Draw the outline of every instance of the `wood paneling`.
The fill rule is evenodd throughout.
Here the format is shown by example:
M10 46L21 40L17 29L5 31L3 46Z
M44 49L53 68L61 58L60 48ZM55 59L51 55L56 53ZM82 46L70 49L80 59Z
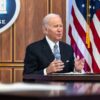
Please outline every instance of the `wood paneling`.
M65 41L66 39L66 0L50 0L50 12L59 14L61 16L64 26L64 35L62 40Z
M12 62L12 28L11 28L6 31L0 34L0 62Z
M25 53L26 46L30 43L38 40L42 38L43 36L41 28L41 23L43 18L48 12L48 0L21 0L21 8L20 15L18 19L15 24L14 39L15 40L14 43L14 62L23 62L24 57Z
M14 82L22 82L23 76L23 68L21 67L19 68L14 68Z
M12 68L2 68L4 67L0 68L0 81L3 83L12 83Z
M25 54L26 46L32 42L38 41L39 40L44 36L42 32L42 28L41 26L43 17L48 13L50 13L52 12L60 14L61 18L62 17L64 25L64 34L63 41L67 40L66 39L65 33L66 21L65 22L66 16L66 0L20 0L21 4L20 14L19 15L16 21L11 28L10 28L6 31L2 33L0 33L0 81L4 83L18 82L22 81L23 74L23 61Z

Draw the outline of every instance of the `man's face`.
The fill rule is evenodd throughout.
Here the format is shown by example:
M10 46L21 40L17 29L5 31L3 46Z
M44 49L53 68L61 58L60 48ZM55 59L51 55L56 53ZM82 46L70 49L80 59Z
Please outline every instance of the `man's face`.
M55 42L61 40L63 36L63 26L61 18L57 16L55 16L55 17L49 20L47 29L46 32L47 30L47 35L51 40Z

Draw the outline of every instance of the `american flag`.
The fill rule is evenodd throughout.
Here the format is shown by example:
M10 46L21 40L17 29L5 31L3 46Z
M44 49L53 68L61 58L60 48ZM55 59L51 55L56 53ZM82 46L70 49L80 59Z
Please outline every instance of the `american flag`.
M85 60L84 70L87 72L99 73L100 71L100 0L73 0L69 0L69 2L71 1L72 3L72 7L70 17L69 17L70 19L68 28L67 39L72 46L74 50L75 54L75 56L79 55L82 59L84 56Z

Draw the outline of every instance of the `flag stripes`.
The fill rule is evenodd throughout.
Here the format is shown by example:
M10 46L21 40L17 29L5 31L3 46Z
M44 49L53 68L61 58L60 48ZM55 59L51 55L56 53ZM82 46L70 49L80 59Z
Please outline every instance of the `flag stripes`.
M76 0L73 0L72 6L72 10L70 18L69 27L68 36L67 40L69 37L70 41L70 42L74 50L76 57L78 54L81 58L84 57L86 61L84 68L85 71L97 73L100 72L100 9L98 9L95 11L97 12L89 15L93 15L93 17L89 16L91 17L90 20L90 25L88 25L88 23L86 19L88 15L85 14L87 14L85 10L86 10L86 8L84 9L82 8L86 7L86 1L84 2L84 0L83 0L81 1L82 5L81 9L80 7L77 7L81 5L77 4L80 1ZM89 49L86 43L87 25L89 29L89 31L88 32L90 40L90 47ZM91 3L91 1L93 2L95 1L97 3L95 0L93 1L93 0L89 0L90 2L90 4L92 4L94 3ZM94 7L93 5L90 5L89 4L89 8ZM99 0L98 2L99 4L100 3ZM82 2L82 1L83 1L83 4ZM69 1L70 3L70 0ZM91 14L91 11L90 12Z

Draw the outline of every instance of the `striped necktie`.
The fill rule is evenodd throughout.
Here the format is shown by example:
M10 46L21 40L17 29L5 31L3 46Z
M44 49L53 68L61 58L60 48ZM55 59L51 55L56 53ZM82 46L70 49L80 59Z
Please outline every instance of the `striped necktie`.
M58 48L58 45L56 43L54 46L54 55L56 60L61 60L61 57L60 52Z

